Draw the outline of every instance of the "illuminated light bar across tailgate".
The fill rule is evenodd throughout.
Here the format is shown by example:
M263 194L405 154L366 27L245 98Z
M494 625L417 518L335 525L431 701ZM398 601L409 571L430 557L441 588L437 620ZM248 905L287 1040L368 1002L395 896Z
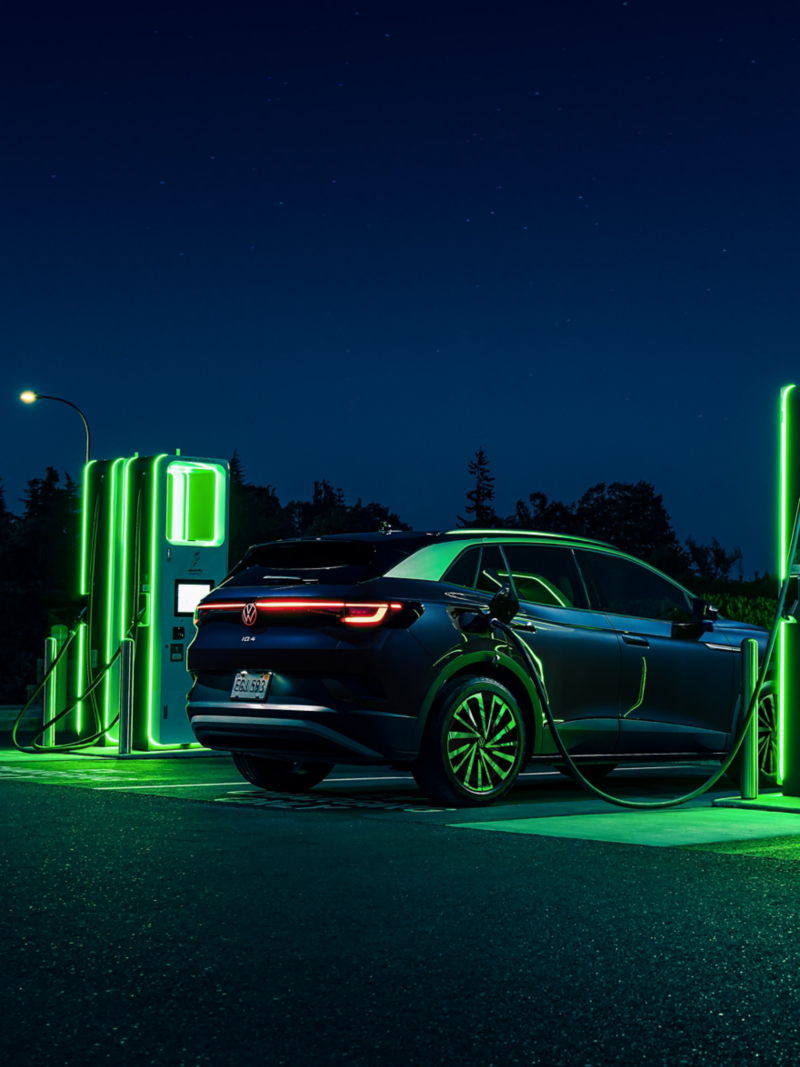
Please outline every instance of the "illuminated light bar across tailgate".
M255 600L255 605L259 611L281 614L292 613L319 613L335 615L349 625L373 626L380 625L389 613L402 610L402 603L375 603L316 600L311 598L293 599L295 600L281 599ZM218 601L212 603L199 605L197 609L198 616L204 616L217 611L230 611L243 610L247 601Z

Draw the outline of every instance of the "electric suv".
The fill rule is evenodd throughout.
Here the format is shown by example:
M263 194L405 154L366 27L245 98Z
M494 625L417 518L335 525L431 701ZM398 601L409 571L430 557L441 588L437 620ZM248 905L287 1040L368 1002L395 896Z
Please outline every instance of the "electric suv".
M200 601L195 614L196 634L186 655L193 682L186 707L195 737L203 746L231 752L239 772L254 785L271 790L300 792L322 781L337 763L409 767L422 791L435 803L450 807L485 806L505 795L528 762L559 764L557 750L521 656L500 634L469 624L486 611L497 590L510 584L520 606L511 623L530 650L568 750L587 776L597 781L623 762L722 759L733 743L740 714L740 641L756 636L763 657L768 631L719 617L715 609L648 564L597 541L560 535L465 529L445 533L391 532L286 540L252 547L220 586ZM759 747L762 781L775 775L775 700L769 685L759 699Z

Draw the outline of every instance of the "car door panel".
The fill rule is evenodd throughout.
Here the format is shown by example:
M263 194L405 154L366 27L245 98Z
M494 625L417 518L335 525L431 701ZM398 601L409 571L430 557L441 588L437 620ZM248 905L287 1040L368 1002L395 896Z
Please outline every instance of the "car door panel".
M723 750L730 725L735 678L735 658L727 649L731 646L723 633L705 632L691 640L674 638L672 622L690 617L691 599L678 585L643 564L607 553L583 550L577 553L593 605L602 607L620 643L621 663L619 753L699 753Z
M619 692L621 665L619 641L604 613L590 610L571 549L559 546L503 545L509 567L520 601L520 609L512 624L536 659L554 717L560 725L559 731L570 751L576 754L610 754L615 751L619 733ZM557 752L555 743L547 730L543 742L543 753Z
M722 634L714 635L715 650L704 640L677 640L671 636L671 623L658 620L645 620L608 614L609 621L620 638L622 662L620 751L631 753L646 751L663 753L674 752L721 751L724 747L730 723L735 657L721 648L730 647Z

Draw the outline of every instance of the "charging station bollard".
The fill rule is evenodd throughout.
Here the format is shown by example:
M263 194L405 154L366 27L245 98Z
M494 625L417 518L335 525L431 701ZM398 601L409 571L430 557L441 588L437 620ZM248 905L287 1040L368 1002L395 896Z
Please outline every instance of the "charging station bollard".
M57 680L52 674L45 684L43 696L43 724L57 715ZM53 636L45 638L44 646L44 671L46 675L50 670L59 650L58 640ZM46 728L42 736L41 744L46 747L55 747L56 724L54 723Z
M753 800L758 798L759 769L758 762L758 711L756 711L742 743L741 752L741 776L740 795L743 800ZM744 639L741 643L741 668L742 672L741 701L742 714L746 713L758 680L758 642L754 639Z
M120 666L119 676L120 680L119 705L120 710L118 750L120 755L129 755L132 749L133 714L134 659L135 653L135 640L125 637L121 643Z

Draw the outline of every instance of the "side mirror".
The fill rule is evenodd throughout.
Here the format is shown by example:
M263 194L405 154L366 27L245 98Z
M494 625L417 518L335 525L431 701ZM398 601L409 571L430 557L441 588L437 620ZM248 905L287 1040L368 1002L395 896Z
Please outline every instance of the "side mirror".
M692 624L702 624L706 622L713 623L718 617L718 608L709 602L701 598L695 598L692 602Z
M696 598L692 601L691 610L691 622L672 622L671 637L678 640L698 640L705 633L713 630L713 623L718 617L718 608L701 598Z

